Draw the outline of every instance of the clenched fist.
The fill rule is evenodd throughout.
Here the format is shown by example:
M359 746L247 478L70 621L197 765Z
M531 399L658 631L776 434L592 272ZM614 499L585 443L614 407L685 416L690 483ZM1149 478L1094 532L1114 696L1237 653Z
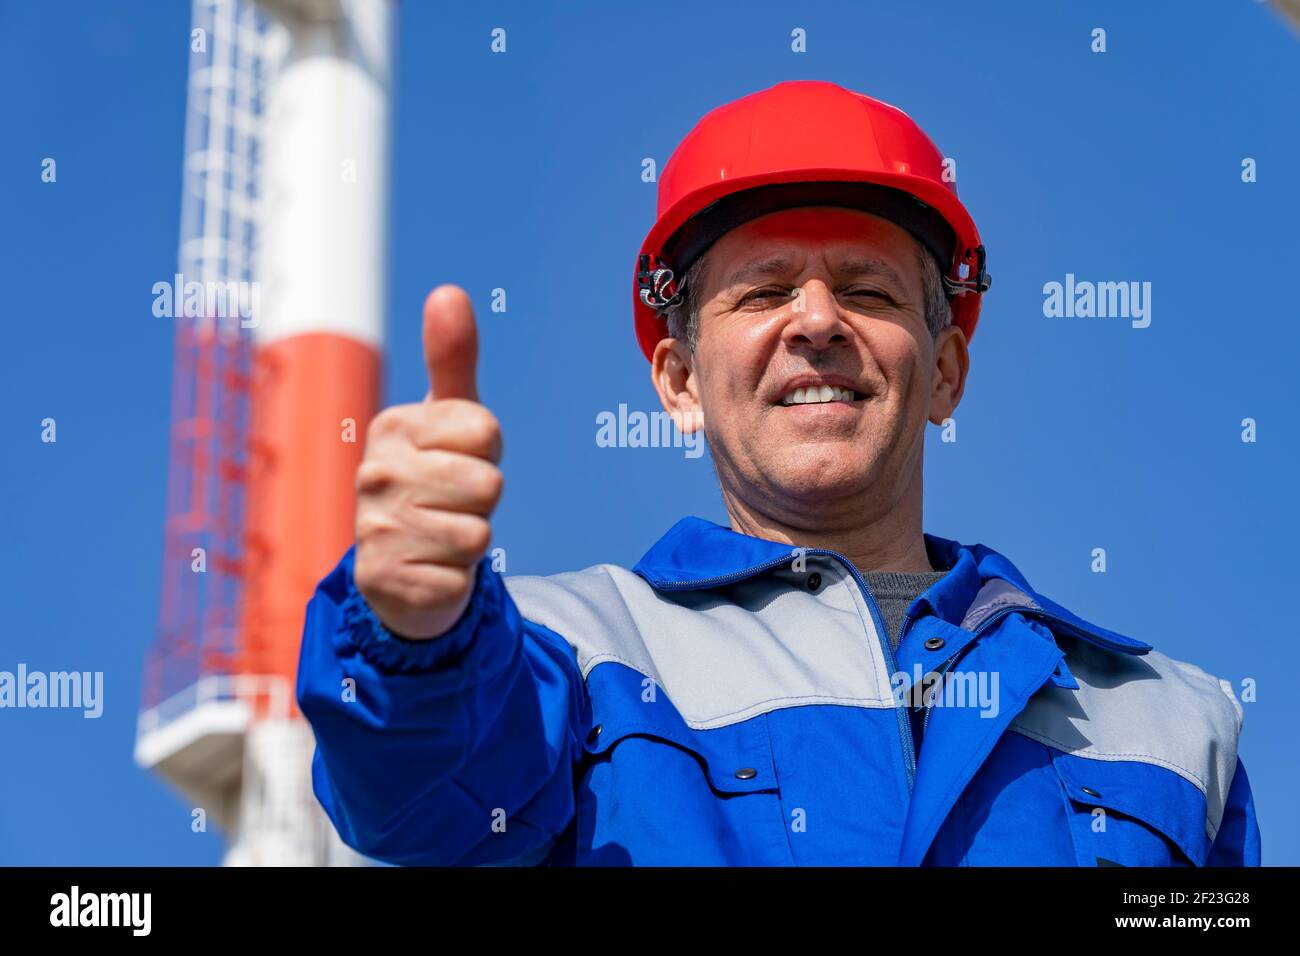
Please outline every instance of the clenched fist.
M486 553L491 537L489 518L503 491L503 478L498 466L502 448L498 421L478 400L475 379L477 336L472 308L466 293L454 285L436 287L424 304L423 345L431 388L425 402L389 407L376 416L368 430L364 457L357 474L355 584L386 628L408 639L428 639L447 633L465 609L473 589L476 563Z

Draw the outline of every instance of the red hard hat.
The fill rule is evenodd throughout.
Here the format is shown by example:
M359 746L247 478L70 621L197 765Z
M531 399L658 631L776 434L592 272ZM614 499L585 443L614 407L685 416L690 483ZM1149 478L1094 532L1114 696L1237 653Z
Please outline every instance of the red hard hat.
M681 301L680 281L690 266L724 232L766 213L797 206L829 205L863 209L907 228L939 260L955 323L970 340L977 324L982 294L990 285L984 249L974 222L958 198L955 183L944 176L943 155L911 118L894 106L825 81L788 81L729 103L709 112L686 136L665 165L658 186L657 220L642 245L635 272L634 307L636 334L643 352L650 359L658 342L668 334L662 311Z

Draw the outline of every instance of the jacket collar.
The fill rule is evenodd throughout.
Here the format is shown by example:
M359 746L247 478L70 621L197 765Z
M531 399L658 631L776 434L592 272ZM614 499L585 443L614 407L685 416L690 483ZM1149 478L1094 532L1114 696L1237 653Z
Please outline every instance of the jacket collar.
M1022 612L1046 620L1051 627L1104 648L1130 654L1146 654L1153 646L1090 623L1037 592L1006 557L982 545L966 545L928 533L923 535L932 566L949 572L909 605L908 616L916 616L926 610L953 626L961 626L978 600L1005 598L1008 584L1029 599ZM638 562L632 570L658 590L691 590L726 585L767 571L794 560L793 546L745 535L704 519L690 515L678 521Z

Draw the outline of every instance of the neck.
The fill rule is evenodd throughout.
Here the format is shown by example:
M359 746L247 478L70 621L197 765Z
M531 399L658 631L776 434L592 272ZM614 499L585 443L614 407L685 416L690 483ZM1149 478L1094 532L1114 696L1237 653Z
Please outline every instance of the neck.
M900 499L882 510L871 507L870 501L859 500L849 505L827 510L824 503L792 501L760 506L745 500L724 487L723 495L733 531L754 537L786 543L792 546L834 550L849 559L859 571L923 572L932 570L922 532L922 490L919 475Z

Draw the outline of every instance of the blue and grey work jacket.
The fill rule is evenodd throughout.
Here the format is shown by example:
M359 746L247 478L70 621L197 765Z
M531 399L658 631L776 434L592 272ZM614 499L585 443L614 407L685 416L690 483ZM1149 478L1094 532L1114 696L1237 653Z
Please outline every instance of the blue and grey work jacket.
M312 780L319 800L345 842L367 856L395 864L1040 865L1259 865L1260 841L1249 784L1237 750L1243 714L1229 684L1140 642L1089 623L1035 591L1008 560L990 549L924 535L931 561L949 572L908 606L896 651L890 647L878 608L856 569L839 554L755 539L694 517L675 525L630 571L610 564L546 577L503 577L481 562L469 608L450 632L434 641L410 641L386 631L353 585L351 551L321 584L308 609L297 687L298 700L317 737Z

